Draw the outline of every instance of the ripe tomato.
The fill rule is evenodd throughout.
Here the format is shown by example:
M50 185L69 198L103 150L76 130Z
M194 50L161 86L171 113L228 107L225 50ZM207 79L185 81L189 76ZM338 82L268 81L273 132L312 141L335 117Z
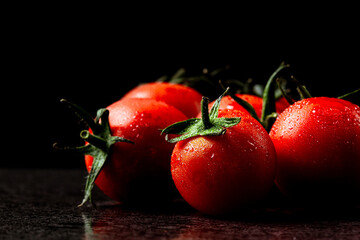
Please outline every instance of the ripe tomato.
M171 173L176 186L183 198L192 206L196 209L204 213L214 215L227 214L235 212L244 208L265 196L270 190L273 184L275 169L275 164L276 156L274 147L269 136L261 124L249 115L241 111L233 110L219 110L219 117L241 117L240 123L227 129L227 131L224 135L216 136L198 136L179 141L175 146L171 159Z
M110 158L106 161L95 182L95 183L106 195L115 200L125 202L138 202L145 203L152 200L160 200L168 195L172 191L176 191L171 179L170 168L170 163L171 155L174 145L165 141L159 130L173 123L186 119L186 116L174 107L162 102L151 99L125 99L114 103L107 107L109 111L109 125L112 136L116 136L123 137L135 143L133 144L119 142L114 144L111 149ZM89 173L93 163L93 156L86 155L85 162Z
M360 107L347 101L333 98L323 97L305 99L297 102L285 110L277 119L270 132L270 136L275 146L277 152L278 162L276 177L276 183L281 191L286 195L292 198L309 203L314 202L319 202L323 204L337 200L344 200L360 193Z
M175 107L185 114L188 117L195 117L200 111L200 103L202 95L192 88L179 84L174 84L163 82L153 82L140 85L131 90L126 94L124 95L122 99L133 98L151 98L160 101L164 102Z
M251 104L255 111L257 116L261 119L262 111L263 100L262 98L255 95L245 94L236 94L236 96L246 101L250 104ZM228 95L223 97L220 105L220 109L234 109L244 111L246 111L243 107L238 104L232 97ZM286 99L282 97L277 100L275 104L277 113L280 113L290 105L286 100ZM210 103L211 107L214 103L214 101Z

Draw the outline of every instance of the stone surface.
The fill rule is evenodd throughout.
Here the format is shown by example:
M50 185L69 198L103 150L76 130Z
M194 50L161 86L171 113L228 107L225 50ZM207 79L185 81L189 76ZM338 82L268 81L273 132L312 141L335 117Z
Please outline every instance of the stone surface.
M180 199L161 207L141 209L118 204L110 200L95 188L94 198L97 203L97 209L87 206L80 208L76 207L81 201L86 172L81 170L30 169L26 170L12 169L0 169L0 239L294 239L360 239L360 208L353 208L335 211L331 210L324 211L306 210L302 208L274 206L266 208L255 209L244 215L228 218L217 218L205 216L193 209Z

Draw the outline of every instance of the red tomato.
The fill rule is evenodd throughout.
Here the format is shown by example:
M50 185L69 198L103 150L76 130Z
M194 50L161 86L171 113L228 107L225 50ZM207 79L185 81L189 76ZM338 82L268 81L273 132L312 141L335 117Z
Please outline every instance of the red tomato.
M176 190L171 180L170 167L170 163L171 155L174 145L165 141L159 130L169 125L179 121L185 120L186 116L177 109L165 103L150 99L125 99L114 103L106 108L109 110L109 124L112 135L126 138L134 142L134 144L120 142L113 144L110 158L106 163L96 179L95 184L108 196L113 199L118 201L137 202L145 202L154 199L159 200L173 190ZM93 161L93 157L86 155L85 160L88 171L90 171Z
M192 206L196 209L204 213L214 215L227 214L235 212L264 197L270 190L273 184L275 169L275 164L276 156L274 147L269 136L261 124L244 112L233 110L219 110L219 117L242 117L241 122L233 127L228 128L226 134L219 136L198 136L180 141L175 146L171 160L171 173L176 186L183 198Z
M289 197L310 203L318 201L322 204L360 194L360 107L347 101L333 98L322 97L305 99L297 102L285 110L277 119L270 132L270 136L275 146L277 152L278 160L276 179L276 183L281 191Z
M153 82L140 85L129 91L122 99L133 98L151 98L160 101L164 102L175 107L185 114L188 118L195 117L200 111L200 104L202 95L192 88L182 85L178 84L174 84L163 82Z
M286 108L290 106L289 102L287 101L285 97L281 97L277 99L275 104L276 106L276 112L279 114L283 112Z
M258 117L261 118L262 110L263 99L260 97L254 95L246 94L236 94L236 96L246 101L253 106L254 109ZM220 109L234 109L244 111L246 111L243 107L238 104L232 97L228 95L223 97L220 105ZM276 102L276 109L277 113L280 113L290 105L286 100L285 98L281 97ZM214 103L214 101L210 103L209 107L211 107Z

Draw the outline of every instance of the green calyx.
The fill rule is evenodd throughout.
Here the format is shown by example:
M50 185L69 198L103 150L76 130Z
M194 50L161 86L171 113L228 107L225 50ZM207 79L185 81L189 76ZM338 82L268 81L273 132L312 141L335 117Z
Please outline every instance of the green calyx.
M222 135L226 133L226 128L231 127L236 125L240 122L241 118L240 117L230 118L218 118L218 114L221 100L228 90L228 88L215 102L209 113L208 104L209 106L209 100L207 97L203 97L201 103L201 118L194 118L183 121L173 124L162 130L161 134L166 133L166 141L173 143L193 137L198 136L217 136ZM168 139L168 134L176 134L181 136L170 139Z
M89 199L92 203L91 193L96 179L99 174L105 163L109 159L109 155L112 145L118 142L125 142L135 144L131 141L117 136L112 136L111 134L108 117L109 115L109 111L103 108L98 110L95 120L84 110L80 107L62 98L61 102L66 104L75 114L87 124L92 131L92 134L87 130L81 131L80 136L87 144L82 146L76 147L67 147L59 148L55 143L53 148L69 151L81 153L85 155L90 155L94 157L91 169L87 177L85 188L84 198L79 206L84 205Z

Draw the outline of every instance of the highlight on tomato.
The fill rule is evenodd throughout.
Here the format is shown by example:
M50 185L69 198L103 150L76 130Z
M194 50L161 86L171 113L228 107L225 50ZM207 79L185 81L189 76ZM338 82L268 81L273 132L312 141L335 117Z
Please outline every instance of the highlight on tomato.
M169 105L173 106L182 112L188 117L195 117L200 111L200 103L202 95L194 89L181 84L172 83L164 82L152 82L142 84L134 88L125 94L121 99L142 98L149 98L164 102Z

